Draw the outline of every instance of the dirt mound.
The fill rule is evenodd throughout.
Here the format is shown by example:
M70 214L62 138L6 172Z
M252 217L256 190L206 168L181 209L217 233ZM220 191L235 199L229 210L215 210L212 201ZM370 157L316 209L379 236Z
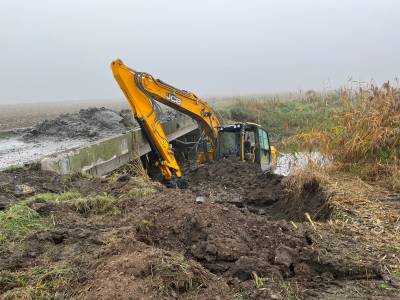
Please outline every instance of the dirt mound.
M139 222L136 228L136 239L151 246L169 251L176 251L191 259L196 261L211 272L222 277L233 290L239 291L253 285L256 277L262 277L264 286L269 288L256 293L253 297L271 298L275 293L279 293L281 282L295 282L303 287L310 288L318 288L321 283L328 284L346 277L358 279L365 277L365 269L372 278L379 273L372 265L344 265L334 258L314 247L316 237L311 227L307 226L295 226L284 220L277 221L272 219L267 215L257 215L244 208L240 208L236 205L209 202L195 203L196 196L189 191L167 190L146 199L137 201L138 208L131 212Z
M318 232L309 222L293 223L287 220L276 220L267 208L278 204L282 199L278 196L273 205L262 204L265 214L250 209L263 195L270 200L283 189L283 178L259 172L252 165L236 162L224 162L223 167L206 166L192 173L191 180L202 184L202 194L190 190L168 189L157 183L131 178L127 174L107 179L91 179L78 176L63 177L33 169L19 169L1 173L0 179L2 195L6 198L13 196L16 202L51 188L60 197L60 191L73 192L58 199L46 200L43 195L27 202L30 210L24 210L33 218L35 229L20 232L18 242L0 243L0 295L0 299L19 299L25 294L32 299L51 298L55 295L63 299L160 299L287 299L306 298L325 299L325 292L341 290L347 295L355 295L342 287L357 285L357 294L362 298L378 288L361 283L381 278L377 258L361 259L368 256L368 251L345 233L336 241L337 232L327 233L321 225ZM308 200L320 193L319 186L307 184L303 187ZM248 175L244 182L252 186L247 189L236 181L230 186L228 178L235 179L235 173ZM220 199L211 193L213 187L226 196L225 201L210 201ZM243 206L227 201L233 195L240 196ZM195 201L198 195L205 195L203 191L208 191L206 202ZM212 185L217 174L220 185ZM25 191L30 193L14 195L15 191ZM84 203L89 211L80 209ZM362 255L352 255L363 250Z
M130 109L124 109L119 112L109 109L103 107L99 108L95 108L82 109L77 113L68 113L59 115L57 118L50 120L45 120L28 129L24 130L24 139L27 140L40 137L51 137L77 139L83 138L95 139L126 132L126 131L139 126ZM158 116L161 121L168 121L176 118L176 112L167 110L163 111L157 105L157 112Z
M139 211L140 216L149 225L145 231L139 229L139 239L148 244L163 248L168 250L177 249L192 258L200 262L212 272L243 281L250 280L252 276L252 271L256 271L262 276L270 276L277 279L291 276L295 266L305 260L310 260L313 255L311 248L307 250L308 244L305 232L296 232L292 230L286 221L276 222L268 221L266 217L259 216L232 205L209 203L196 204L194 194L185 192L175 191L170 193L170 197L160 202L159 195L147 200L145 211Z
M48 136L53 136L61 138L92 138L122 133L131 128L138 126L132 117L125 110L120 113L103 107L101 108L96 108L82 109L77 113L72 113L62 114L55 119L51 120L46 120L37 124L33 128L28 130L24 137L27 139L35 137Z
M260 214L267 214L272 218L277 219L304 220L304 215L307 211L313 218L322 219L329 216L329 209L326 204L327 196L316 181L310 182L306 182L302 188L300 193L295 193L288 189L283 176L274 174L270 172L262 172L257 165L251 163L231 160L223 160L218 162L203 165L188 174L189 187L198 197L203 197L209 201L220 203L228 203L233 204L239 207L244 207L253 212Z
M232 299L233 295L227 284L216 276L205 269L198 263L192 260L188 260L182 255L178 253L158 249L139 242L135 242L127 247L122 244L114 248L118 249L118 253L104 258L90 275L88 282L82 290L80 296L85 299L135 299L166 298L193 299L192 291L196 291L196 299L209 299L210 295L224 295L218 299Z

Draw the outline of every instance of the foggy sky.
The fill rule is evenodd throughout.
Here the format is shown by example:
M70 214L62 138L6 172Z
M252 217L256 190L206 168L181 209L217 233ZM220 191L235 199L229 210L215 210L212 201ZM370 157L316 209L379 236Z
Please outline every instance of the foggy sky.
M121 98L122 94L113 78L109 65L113 59L120 58L130 67L150 74L182 89L189 90L203 97L242 94L256 94L335 87L345 84L350 76L357 80L369 81L373 78L377 83L397 77L400 72L400 1L391 0L198 0L27 0L0 0L0 103L44 101L63 101L85 99Z

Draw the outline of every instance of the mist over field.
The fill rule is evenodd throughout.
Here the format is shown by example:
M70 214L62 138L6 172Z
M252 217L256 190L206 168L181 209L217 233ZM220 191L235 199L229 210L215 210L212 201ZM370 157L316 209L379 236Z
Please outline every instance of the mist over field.
M352 1L340 0L263 1L259 0L241 1L218 0L193 1L175 0L170 1L86 0L51 1L47 0L1 0L0 5L0 104L45 101L63 101L67 100L121 98L121 93L112 76L109 65L112 60L119 57L132 68L148 72L157 77L180 88L190 90L203 97L224 95L257 94L313 89L330 89L345 84L350 77L356 80L369 81L373 78L378 83L395 78L400 72L400 41L396 36L400 23L398 16L400 2L392 0L356 0Z

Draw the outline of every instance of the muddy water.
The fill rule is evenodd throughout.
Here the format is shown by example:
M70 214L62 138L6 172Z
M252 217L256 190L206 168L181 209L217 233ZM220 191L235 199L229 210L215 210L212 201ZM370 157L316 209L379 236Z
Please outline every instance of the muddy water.
M319 152L297 152L295 153L280 153L278 157L277 164L276 168L274 172L276 174L287 176L296 170L304 168L310 161L318 165L323 165L328 164L330 160L325 157Z
M70 113L62 114L54 119L41 121L32 127L15 129L8 132L0 132L0 170L12 165L20 165L38 160L48 155L81 146L102 138L122 133L137 126L129 109L118 112L105 108L89 108L83 109L76 113Z
M23 165L23 164L39 160L45 156L55 153L70 149L90 143L87 139L60 139L53 137L42 138L42 139L31 141L25 139L20 135L15 134L0 139L0 170L13 165ZM303 152L296 153L279 153L277 165L274 173L281 175L286 176L298 168L303 168L311 161L318 164L325 164L329 161L318 152L307 153Z
M119 112L109 109L92 107L94 108L82 109L76 113L70 113L62 114L54 119L41 121L32 127L15 129L8 132L0 132L0 170L12 165L20 165L38 160L47 155L70 149L90 143L100 139L123 133L138 126L130 110L123 110ZM176 112L157 108L157 113L161 121L167 121L176 118Z
M84 145L87 141L80 139L75 139L57 140L54 138L49 138L30 142L22 140L21 136L16 135L6 138L0 139L0 170L15 165L20 165L38 160L47 155Z

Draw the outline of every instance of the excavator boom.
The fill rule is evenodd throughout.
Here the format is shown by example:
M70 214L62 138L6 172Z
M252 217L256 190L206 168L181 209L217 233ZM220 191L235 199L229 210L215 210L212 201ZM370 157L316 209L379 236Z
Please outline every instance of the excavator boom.
M192 93L175 88L157 79L155 79L149 74L135 71L124 65L122 61L118 59L112 62L111 67L115 78L126 97L136 118L148 140L150 145L158 160L157 164L161 171L165 180L169 181L175 178L180 178L182 174L173 152L170 148L165 133L158 120L154 107L153 101L157 101L193 118L197 121L200 129L205 133L211 146L211 151L204 156L214 159L216 158L218 138L218 128L222 125L222 121L214 110L208 106L206 102L198 98Z

